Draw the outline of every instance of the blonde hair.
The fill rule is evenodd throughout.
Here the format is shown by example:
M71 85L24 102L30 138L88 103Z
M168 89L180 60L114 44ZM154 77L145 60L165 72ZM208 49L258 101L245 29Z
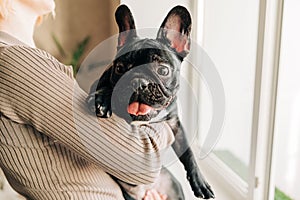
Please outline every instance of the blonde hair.
M0 0L0 19L5 19L12 10L12 0Z
M0 0L0 20L3 19L7 18L9 14L9 13L13 11L12 4L13 0ZM42 24L44 18L48 16L50 14L44 14L46 15L42 15L37 18L36 24L38 25ZM55 17L55 11L51 11L53 12L51 14L54 19Z

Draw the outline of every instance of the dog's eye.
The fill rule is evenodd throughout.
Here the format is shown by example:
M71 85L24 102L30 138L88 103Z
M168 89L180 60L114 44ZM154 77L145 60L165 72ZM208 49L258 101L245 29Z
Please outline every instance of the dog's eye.
M158 69L157 68L157 72L159 75L166 76L169 74L169 68L166 66L160 65Z
M121 75L125 73L126 71L126 67L121 63L117 63L115 67L115 73L119 75Z

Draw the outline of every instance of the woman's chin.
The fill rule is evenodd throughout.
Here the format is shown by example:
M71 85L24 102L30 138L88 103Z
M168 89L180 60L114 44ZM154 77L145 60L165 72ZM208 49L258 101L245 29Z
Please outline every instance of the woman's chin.
M28 4L26 5L30 7L40 16L46 15L53 12L54 12L56 5L54 1L55 0L26 0L23 2Z
M44 12L42 15L49 14L49 13L53 13L55 10L56 5L54 1L49 1L46 5L45 3Z

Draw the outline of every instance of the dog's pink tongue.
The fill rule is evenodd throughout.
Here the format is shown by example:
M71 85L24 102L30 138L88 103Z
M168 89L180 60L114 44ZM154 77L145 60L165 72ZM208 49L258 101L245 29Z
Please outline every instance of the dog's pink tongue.
M153 108L150 106L142 103L136 102L134 102L130 104L127 109L127 112L130 114L138 116L139 115L145 115L149 113Z

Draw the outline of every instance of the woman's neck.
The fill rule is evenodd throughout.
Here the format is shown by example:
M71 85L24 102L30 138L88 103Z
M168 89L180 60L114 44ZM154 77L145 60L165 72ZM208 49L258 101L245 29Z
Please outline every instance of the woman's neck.
M30 46L35 47L35 44L33 38L34 28L38 17L32 9L31 11L28 7L21 5L23 4L13 4L13 9L5 19L1 19L0 22L0 30L5 32L13 36L22 42Z

